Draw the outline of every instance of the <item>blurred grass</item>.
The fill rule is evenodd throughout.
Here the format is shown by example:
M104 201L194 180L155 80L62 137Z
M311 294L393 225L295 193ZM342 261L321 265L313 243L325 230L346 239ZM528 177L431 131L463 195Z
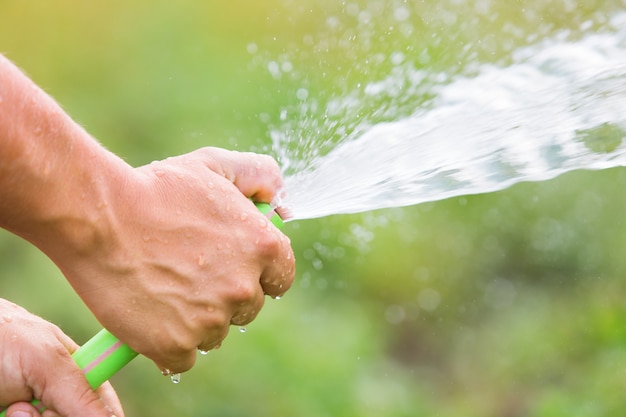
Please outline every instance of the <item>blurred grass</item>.
M147 359L140 358L113 379L129 415L244 416L468 416L535 417L625 415L626 316L623 199L620 191L626 188L626 170L614 169L598 172L574 172L544 183L519 184L504 192L456 198L408 208L290 223L284 229L292 239L299 263L296 286L280 302L271 301L244 335L233 329L223 348L198 359L198 365L173 386ZM388 57L399 50L418 68L450 74L468 74L480 62L506 63L515 49L567 29L574 38L582 22L590 22L590 30L601 30L618 2L418 2L386 1L354 2L312 1L152 2L138 1L96 3L63 1L0 2L0 49L57 99L70 114L108 147L135 165L208 145L271 152L269 131L290 124L301 139L325 135L322 111L298 114L298 89L306 88L310 97L322 104L362 83L382 80L393 68ZM32 247L5 233L0 235L0 294L55 322L80 343L97 331L98 325L52 264ZM389 96L392 111L407 112L416 103ZM322 131L297 131L301 117ZM408 11L410 16L392 29L390 25ZM277 75L268 68L273 61L281 70ZM346 124L360 120L353 114ZM279 114L288 108L286 121Z

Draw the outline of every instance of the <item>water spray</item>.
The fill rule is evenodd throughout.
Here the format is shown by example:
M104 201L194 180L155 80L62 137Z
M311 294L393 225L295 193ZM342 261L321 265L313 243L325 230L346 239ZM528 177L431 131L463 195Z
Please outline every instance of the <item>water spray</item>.
M106 329L103 329L94 336L76 351L72 354L72 358L82 371L92 389L96 389L110 378L136 357L138 353L134 351L128 346L119 340ZM276 227L281 228L284 224L281 216L277 213L273 207L266 203L254 203L257 207ZM47 408L37 399L32 399L31 404L37 408L41 414ZM178 374L174 374L171 381L176 382L180 381ZM0 417L6 417L6 410L0 411ZM164 374L170 374L166 370Z

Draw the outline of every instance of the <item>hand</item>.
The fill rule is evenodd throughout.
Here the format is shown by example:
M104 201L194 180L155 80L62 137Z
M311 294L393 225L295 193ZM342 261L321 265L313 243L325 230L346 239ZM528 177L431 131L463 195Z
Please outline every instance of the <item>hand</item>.
M280 171L274 160L266 156L228 151L215 148L204 148L191 153L131 170L109 201L104 203L110 229L82 253L68 252L64 258L55 260L77 292L107 329L136 351L152 359L164 373L183 372L194 365L197 349L208 350L219 346L227 334L230 324L243 325L254 319L264 303L264 295L280 296L290 287L294 274L294 259L289 240L261 214L250 200L270 202L281 185Z
M250 199L269 203L282 184L278 165L269 157L208 148L134 169L120 158L105 149L13 64L0 55L0 87L3 102L0 117L0 226L22 237L38 247L56 263L77 292L105 327L134 350L154 360L163 371L180 372L193 366L196 348L206 350L218 346L225 337L230 324L245 324L252 320L263 306L264 295L277 296L288 290L294 275L294 261L289 242L254 206Z
M44 414L48 417L59 415L66 417L79 417L87 415L97 417L124 416L119 400L110 384L106 383L95 392L90 387L81 371L71 358L71 354L79 347L56 326L30 313L13 303L0 299L0 350L2 354L0 358L0 408L8 406L7 417L11 417L16 412L23 411L33 416L40 416L35 408L26 402L36 398L41 400L48 409Z

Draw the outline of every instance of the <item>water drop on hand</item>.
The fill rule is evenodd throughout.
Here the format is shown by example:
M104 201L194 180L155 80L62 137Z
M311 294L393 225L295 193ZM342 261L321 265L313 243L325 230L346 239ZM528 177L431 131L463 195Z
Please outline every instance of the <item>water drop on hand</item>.
M245 333L247 331L246 327L242 326L243 327L239 327L239 331L242 333Z
M172 374L170 377L172 383L176 384L180 383L181 379L181 374L179 373L174 373L176 374Z

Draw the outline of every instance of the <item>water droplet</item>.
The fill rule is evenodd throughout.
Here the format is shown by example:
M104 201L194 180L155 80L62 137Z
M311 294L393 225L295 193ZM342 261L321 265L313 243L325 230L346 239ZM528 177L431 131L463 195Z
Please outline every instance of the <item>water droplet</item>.
M241 326L240 328L239 326L239 330L241 333L245 333L247 330L247 328L245 326Z
M199 349L199 353L202 355L207 355L209 352L209 350L205 350Z
M157 177L161 177L166 173L162 170L155 170L154 172Z
M6 316L3 316L3 321L8 323L11 322L12 322L12 316L8 315L4 315Z
M276 296L275 295L274 300L280 300L281 298L281 296Z
M172 383L176 384L180 383L181 379L181 374L179 373L174 373L176 374L172 374L170 377Z
M206 260L204 255L203 254L199 254L197 258L197 262L198 266L203 266L205 264L205 260Z
M42 128L40 127L36 127L33 131L33 133L37 136L41 135L42 132Z
M248 215L247 213L243 212L242 212L240 216L240 218L243 222L244 221L247 219Z
M171 371L167 368L165 368L161 371L162 375L166 376L171 374Z

